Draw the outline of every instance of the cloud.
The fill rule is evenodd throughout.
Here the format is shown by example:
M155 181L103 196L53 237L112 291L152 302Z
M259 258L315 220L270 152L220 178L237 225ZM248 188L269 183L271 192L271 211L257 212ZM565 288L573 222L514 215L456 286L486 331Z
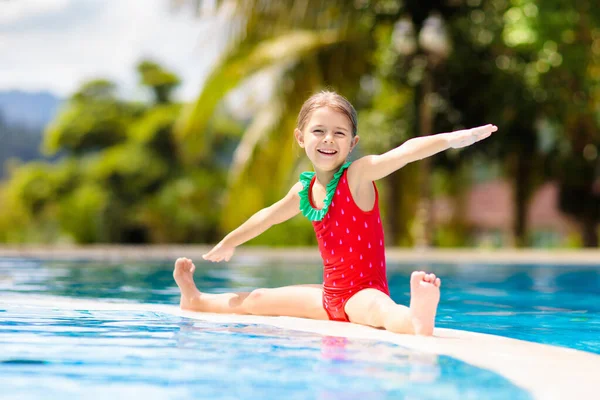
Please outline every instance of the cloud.
M63 9L69 2L69 0L5 0L0 3L1 14L0 12L0 27L24 20L24 19L46 14Z
M0 8L2 12L0 15L0 33L11 35L11 36L36 32L40 33L45 32L52 32L69 28L73 28L73 25L87 23L93 20L95 14L101 9L102 5L100 2L87 0L80 1L64 0L52 0L45 2L34 0L4 0L4 2L0 2ZM8 7L10 11L6 13L4 7Z
M217 34L216 24L195 18L192 13L183 12L175 13L169 10L169 0L0 0L0 89L47 90L62 96L70 96L85 80L101 77L111 79L120 85L126 94L134 96L140 94L134 69L137 62L144 57L153 58L181 76L184 84L180 91L181 98L191 98L196 94L203 80L219 53L219 47L201 39Z

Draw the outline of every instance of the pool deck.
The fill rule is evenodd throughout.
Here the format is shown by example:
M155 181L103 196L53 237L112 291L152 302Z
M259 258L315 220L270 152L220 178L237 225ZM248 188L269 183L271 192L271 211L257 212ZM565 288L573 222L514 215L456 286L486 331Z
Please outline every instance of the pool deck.
M422 250L399 248L388 248L385 253L389 262L404 263L436 262L497 264L501 263L577 265L600 265L600 249L573 250L517 249L486 250L472 249L430 249ZM100 261L141 261L145 260L160 261L173 261L179 257L185 257L200 261L202 257L211 247L199 245L155 245L147 246L99 245L75 247L67 246L0 246L0 257L29 258L71 260L82 259ZM321 263L320 256L317 247L297 248L273 248L250 246L243 246L236 250L235 259L266 259L270 262L287 262Z
M68 309L152 311L204 321L219 323L261 324L291 330L315 333L323 335L386 341L423 354L449 356L478 367L493 371L506 378L519 387L528 391L535 399L598 399L598 373L600 369L600 355L564 348L545 345L496 336L449 329L436 328L433 337L426 337L394 334L389 332L349 323L310 320L287 317L266 317L199 313L183 311L176 306L126 303L115 303L78 299L72 299L53 297L8 296L0 299L0 304Z

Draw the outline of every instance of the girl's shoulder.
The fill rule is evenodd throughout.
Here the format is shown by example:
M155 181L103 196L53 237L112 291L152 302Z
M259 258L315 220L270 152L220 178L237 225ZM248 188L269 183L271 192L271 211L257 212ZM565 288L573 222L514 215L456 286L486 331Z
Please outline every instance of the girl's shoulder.
M378 197L377 188L375 182L364 178L362 168L364 164L370 162L370 157L366 156L353 162L351 166L348 168L347 177L347 181L348 187L356 205L362 210L365 211L372 210L375 205L378 201Z
M347 174L348 184L351 188L355 188L359 186L358 184L361 179L361 165L364 161L363 158L356 160L348 167Z

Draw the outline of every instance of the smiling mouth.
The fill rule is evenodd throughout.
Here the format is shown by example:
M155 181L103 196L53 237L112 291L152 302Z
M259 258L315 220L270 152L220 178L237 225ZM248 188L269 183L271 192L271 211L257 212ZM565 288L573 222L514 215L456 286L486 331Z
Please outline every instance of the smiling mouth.
M334 150L322 150L318 149L317 151L321 154L330 156L332 155L334 155L338 152Z

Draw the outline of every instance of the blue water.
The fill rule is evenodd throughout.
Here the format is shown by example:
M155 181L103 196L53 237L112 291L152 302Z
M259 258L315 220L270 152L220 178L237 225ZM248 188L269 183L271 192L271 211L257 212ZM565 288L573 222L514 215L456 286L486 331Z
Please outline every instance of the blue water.
M259 325L219 324L188 320L158 313L119 311L51 310L44 308L8 306L0 328L0 343L3 349L0 364L0 385L4 399L7 393L14 398L134 398L281 399L394 399L398 398L527 399L528 395L494 373L467 365L454 359L421 354L387 343L365 340L352 340L284 330Z
M135 263L119 264L0 259L0 384L3 398L133 397L158 398L316 398L323 399L382 398L512 398L529 398L528 394L497 374L477 368L451 358L430 356L391 344L375 341L335 338L254 325L206 323L154 312L104 311L54 307L51 302L46 306L2 302L2 298L23 299L49 295L67 298L87 298L113 302L177 304L179 293L172 279L171 263ZM600 353L600 267L548 266L456 265L420 265L443 278L441 301L436 322L437 326L488 333ZM221 292L319 281L320 269L314 266L292 265L269 265L257 259L242 259L232 264L197 264L196 282L202 291ZM408 278L414 267L390 264L388 274L392 297L399 302L408 302Z

